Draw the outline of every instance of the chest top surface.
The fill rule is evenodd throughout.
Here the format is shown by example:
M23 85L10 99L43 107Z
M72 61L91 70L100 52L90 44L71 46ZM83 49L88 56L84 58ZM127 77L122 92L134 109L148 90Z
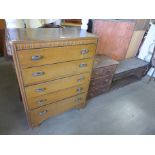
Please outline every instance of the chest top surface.
M87 31L76 28L34 28L36 29L28 28L21 28L19 29L8 29L9 39L10 41L15 42L24 42L43 41L55 41L73 39L84 39L97 38L97 36L93 34L87 32Z
M106 56L102 55L96 55L95 58L94 64L94 68L100 68L108 66L115 65L119 64L119 62Z

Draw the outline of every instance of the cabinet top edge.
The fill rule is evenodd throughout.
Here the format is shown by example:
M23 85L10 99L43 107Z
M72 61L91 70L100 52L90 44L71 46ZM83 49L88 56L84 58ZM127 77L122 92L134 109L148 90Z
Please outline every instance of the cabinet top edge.
M92 39L99 38L94 34L89 33L85 30L82 30L78 28L18 28L14 29L7 29L7 33L9 38L9 41L14 43L31 42L38 42L55 41L63 41L75 39L79 40L80 39Z

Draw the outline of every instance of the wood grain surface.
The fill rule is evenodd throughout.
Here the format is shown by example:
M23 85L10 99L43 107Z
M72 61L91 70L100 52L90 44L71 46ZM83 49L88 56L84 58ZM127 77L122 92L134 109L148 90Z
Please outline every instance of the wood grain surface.
M88 90L92 68L95 51L96 47L97 39L96 35L90 34L85 31L77 29L50 29L50 27L47 31L43 29L33 29L29 30L17 29L7 31L6 36L7 36L14 62L23 102L28 121L30 127L38 126L41 122L51 117L62 113L73 108L83 108L86 104L86 98ZM33 59L36 62L32 62Z
M67 46L62 47L44 48L40 49L24 50L18 51L18 56L21 67L24 68L39 66L47 64L52 64L56 63L69 61L74 60L89 58L93 57L94 53L95 55L96 45L94 44L87 44L89 45Z
M130 58L135 57L139 49L140 45L145 33L145 31L134 31L131 41L129 45L129 47L127 51L126 58Z
M112 58L115 60L121 60L125 59L128 47L132 36L135 24L135 22L122 21L118 22L120 21L104 20L95 20L94 22L93 29L93 33L97 34L99 38L97 48L97 53L99 54L103 54Z

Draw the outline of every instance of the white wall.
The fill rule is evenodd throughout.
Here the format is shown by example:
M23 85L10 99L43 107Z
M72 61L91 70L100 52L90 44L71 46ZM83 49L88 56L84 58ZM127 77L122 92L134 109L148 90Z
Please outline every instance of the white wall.
M22 19L5 19L7 28L24 28L25 24L24 26L24 20Z
M56 25L60 25L61 23L61 19L5 19L6 21L7 28L24 28L24 27L26 23L26 27L29 28L36 28L40 27L45 24L50 23L56 23Z
M87 30L88 26L87 24L88 24L89 19L82 19L82 22L81 29L86 30Z
M148 62L150 62L153 51L155 44L155 25L151 23L151 26L146 37L145 36L145 40L143 44L140 49L140 51L138 57L139 58ZM153 68L151 68L148 73L148 75L151 75L153 71Z

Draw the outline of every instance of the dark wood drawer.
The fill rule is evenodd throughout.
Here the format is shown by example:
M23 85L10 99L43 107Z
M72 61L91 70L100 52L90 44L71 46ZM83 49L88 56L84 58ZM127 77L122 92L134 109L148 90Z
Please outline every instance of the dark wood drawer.
M100 76L113 75L116 68L116 65L110 65L112 66L108 66L101 68L93 69L92 76L93 80L95 78L98 78Z
M105 77L100 77L96 79L91 79L90 83L90 87L94 87L99 88L97 87L103 86L109 84L110 85L112 81L112 77L114 76L110 75Z
M107 85L96 88L97 87L91 87L89 90L87 98L89 99L96 96L100 95L108 91L109 91L110 87L111 86L107 84Z

